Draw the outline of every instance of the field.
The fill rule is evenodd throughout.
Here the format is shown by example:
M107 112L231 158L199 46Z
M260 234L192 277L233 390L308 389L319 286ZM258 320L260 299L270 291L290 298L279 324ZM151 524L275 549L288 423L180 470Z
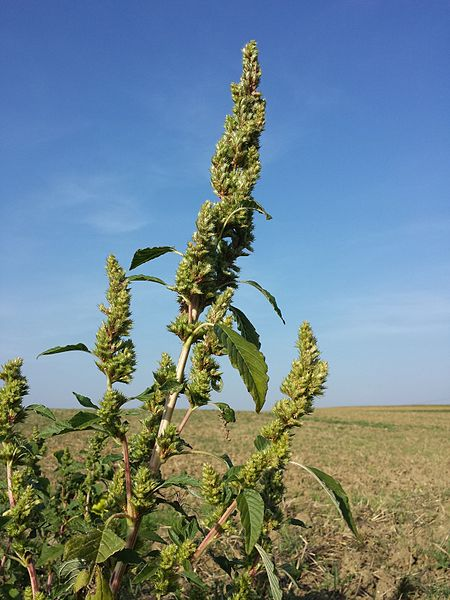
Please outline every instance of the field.
M361 543L354 539L319 486L296 466L288 469L286 509L289 515L305 522L309 528L286 527L281 533L278 545L278 565L292 555L298 571L289 585L292 598L302 597L309 600L365 598L390 600L450 598L450 406L403 406L396 407L334 408L317 410L296 434L293 447L293 460L322 469L337 478L349 495L362 539ZM227 435L215 412L197 411L184 432L185 440L206 451L227 452L238 465L252 450L253 440L261 425L269 419L269 415L241 412ZM181 468L196 474L206 459L204 455L171 458L165 466L165 475ZM64 443L74 444L74 437L51 440L54 449ZM80 448L83 443L82 437L76 436Z

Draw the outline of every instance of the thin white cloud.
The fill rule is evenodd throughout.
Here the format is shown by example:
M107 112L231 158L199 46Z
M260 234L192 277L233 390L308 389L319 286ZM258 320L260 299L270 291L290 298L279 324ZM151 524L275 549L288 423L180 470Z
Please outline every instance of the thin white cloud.
M130 196L125 190L126 182L121 177L108 176L82 177L66 177L53 182L40 205L42 211L57 211L59 218L67 222L85 225L99 233L110 234L128 233L139 229L147 225L149 221L137 199Z

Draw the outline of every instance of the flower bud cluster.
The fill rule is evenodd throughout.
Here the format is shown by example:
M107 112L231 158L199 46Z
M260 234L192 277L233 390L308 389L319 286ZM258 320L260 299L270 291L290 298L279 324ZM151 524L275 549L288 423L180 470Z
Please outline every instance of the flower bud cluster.
M142 515L152 510L155 505L154 493L159 481L155 476L147 465L139 465L133 478L133 503L138 512Z
M210 464L205 463L202 470L201 491L203 497L211 506L218 506L222 504L224 497L224 487L221 476L217 472Z
M180 436L175 425L171 424L165 429L163 434L158 437L158 442L160 453L161 461L167 460L171 456L178 454L185 448L185 443Z
M153 579L154 591L158 600L159 600L169 593L177 589L177 582L178 574L184 562L190 559L196 549L196 545L192 540L188 539L183 542L179 545L172 544L168 545L162 549L158 568Z
M106 268L109 281L109 286L106 296L110 306L99 305L100 310L108 317L101 325L97 333L94 355L98 358L97 366L107 377L109 384L117 382L129 383L135 370L136 360L134 346L130 339L123 339L130 334L132 324L130 306L131 296L127 277L114 256L110 255L107 259Z
M26 379L21 373L21 368L24 361L20 358L16 358L3 365L0 371L0 378L5 382L3 386L0 390L0 439L5 439L10 436L14 425L24 420L25 414L22 404L23 397L28 393L28 385Z
M260 175L259 138L265 123L265 103L258 89L261 74L256 43L251 41L243 50L243 69L240 82L231 86L233 104L233 114L226 117L224 134L217 144L211 167L211 185L220 202L214 203L207 201L202 205L196 223L197 228L180 264L177 272L176 287L182 306L186 302L197 308L199 313L214 301L218 292L226 286L235 287L238 272L237 259L251 252L253 239L253 226L252 191Z

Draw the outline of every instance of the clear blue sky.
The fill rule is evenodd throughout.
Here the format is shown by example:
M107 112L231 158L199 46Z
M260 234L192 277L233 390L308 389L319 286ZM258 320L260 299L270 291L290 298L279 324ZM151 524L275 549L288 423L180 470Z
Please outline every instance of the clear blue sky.
M137 247L172 244L182 250L191 233L199 205L213 194L209 186L209 161L230 106L229 83L240 76L241 48L250 38L258 41L263 72L262 90L268 102L267 128L262 141L263 172L254 195L274 217L271 223L257 217L255 255L242 261L243 277L259 281L276 296L288 322L285 327L253 288L240 291L236 302L256 324L272 376L268 405L279 398L278 385L291 366L297 327L302 320L310 320L330 369L328 392L319 405L450 402L450 137L449 108L450 4L446 1L383 0L249 1L86 2L4 0L0 8L0 170L1 233L0 360L23 355L32 390L30 400L60 407L72 404L72 390L98 399L104 383L88 355L73 353L34 360L37 353L51 346L79 342L92 345L101 316L96 307L105 291L104 260L112 251L126 267ZM161 287L137 282L134 288L135 341L140 365L129 394L140 392L147 385L161 350L176 352L176 340L164 330L177 308L172 295ZM222 398L238 408L252 408L246 392L235 373L229 373ZM171 280L178 260L170 254L141 270Z

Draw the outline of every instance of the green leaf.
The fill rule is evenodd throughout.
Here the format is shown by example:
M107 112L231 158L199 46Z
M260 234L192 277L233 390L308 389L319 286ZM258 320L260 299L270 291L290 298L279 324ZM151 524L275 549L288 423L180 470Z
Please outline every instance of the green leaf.
M244 382L256 405L256 412L260 412L264 404L266 398L268 383L267 366L263 355L256 346L248 341L232 329L222 324L216 324L213 329L219 340L226 350L230 359L231 365L238 370Z
M266 220L271 220L272 216L262 207L262 205L252 198L248 203L248 207L253 209L261 214L265 216Z
M242 311L236 307L230 305L230 309L234 316L236 321L237 326L243 337L248 341L252 343L259 349L261 347L259 335L253 325L250 321Z
M244 530L245 536L245 551L249 555L261 534L264 516L264 502L261 496L256 490L250 489L244 489L237 498L237 505Z
M58 420L53 423L41 433L41 437L45 439L59 435L61 435L73 431L73 427L71 425L68 421L60 421Z
M199 588L204 590L208 590L208 586L204 583L193 569L189 561L185 561L183 565L185 570L181 573L190 583Z
M105 561L114 554L125 547L125 542L120 538L110 529L105 527L103 530L94 530L88 533L75 536L66 543L64 551L64 560L78 559L79 560L83 559L89 562L101 563Z
M260 291L273 307L275 311L285 325L285 321L282 315L280 308L279 308L275 298L272 294L265 289L258 283L254 281L250 280L240 281L242 283L248 284L254 287Z
M102 572L100 567L96 567L95 580L95 592L90 593L86 596L86 600L114 600L114 598L110 588L108 580L103 576Z
M99 407L93 403L91 399L89 397L79 394L75 392L72 392L73 394L77 399L80 404L86 408L91 408L98 409Z
M132 270L138 266L161 256L167 253L172 252L176 252L176 249L173 247L164 246L162 247L151 247L143 249L138 249L134 255L130 266L130 270Z
M157 283L162 285L167 286L166 282L159 278L142 274L140 274L136 275L128 276L128 280L132 282L135 281L145 281Z
M72 559L68 560L62 564L59 570L59 576L61 580L65 581L68 585L66 591L72 588L72 587L77 580L79 573L83 571L83 562L79 559Z
M42 416L51 420L56 421L56 418L53 412L48 408L41 404L30 404L32 405L28 405L25 409L27 411L32 411Z
M268 554L265 551L259 544L255 544L256 549L260 555L265 569L267 574L268 579L272 598L275 600L282 600L282 593L277 575L276 576L274 565Z
M254 443L255 446L258 451L262 451L266 449L270 444L270 441L262 435L259 435L255 438Z
M304 528L308 528L308 527L305 522L296 518L289 518L287 521L288 524L291 525L300 527Z
M331 476L314 467L306 466L298 462L291 461L291 463L302 468L314 477L319 483L329 496L345 522L356 537L359 538L359 534L351 512L349 500L347 495L338 481Z
M213 404L220 410L222 419L223 419L226 424L236 422L236 418L235 411L227 404L223 402L214 402Z
M79 411L69 420L69 424L73 430L83 430L87 429L92 428L93 425L99 421L99 417L95 413L83 411Z
M152 578L158 569L158 564L152 563L147 563L143 568L133 579L133 584L139 584L147 581Z
M73 590L75 593L78 592L89 584L90 578L90 574L89 570L86 569L79 572L73 584Z
M141 564L144 560L136 551L136 550L128 548L123 548L125 549L120 550L114 554L114 558L123 563L128 564Z
M36 566L40 567L54 561L54 560L59 559L62 555L64 551L64 545L60 544L53 546L48 546L45 542L42 548L41 553L39 558L36 562Z
M81 343L76 344L63 346L57 346L46 350L38 354L36 358L38 358L43 355L48 355L66 352L71 351L81 351L91 353L85 344Z
M180 487L185 488L189 486L194 487L200 487L200 483L199 480L186 473L180 473L182 474L172 476L168 478L161 484L156 488L159 489L165 488L173 485Z

